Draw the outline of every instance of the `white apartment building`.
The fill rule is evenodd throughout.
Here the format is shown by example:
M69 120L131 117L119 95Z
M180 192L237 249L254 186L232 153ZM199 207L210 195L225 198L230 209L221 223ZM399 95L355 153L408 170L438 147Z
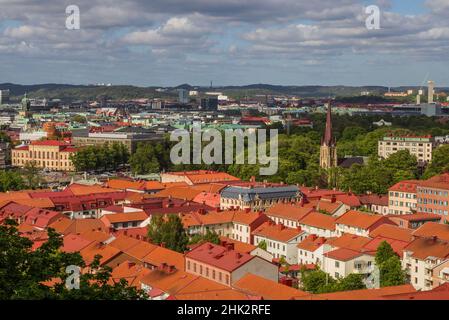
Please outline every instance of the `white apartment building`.
M298 255L297 244L306 238L307 233L300 229L288 228L281 224L277 225L271 222L266 222L254 231L253 235L254 237L254 245L258 246L262 242L266 242L266 251L273 255L274 258L279 259L285 259L286 262L290 264L296 264L298 260Z
M378 142L378 156L385 159L391 155L399 151L404 150L408 150L411 154L416 156L418 162L423 163L429 163L432 159L432 154L434 146L434 139L430 136L414 137L410 136L398 137L391 137L389 136L384 138Z
M312 212L307 215L299 222L299 226L300 226L302 230L306 231L308 234L312 234L321 237L328 238L336 236L337 232L336 231L336 218L328 215L316 212Z
M327 239L322 237L318 237L315 235L309 235L308 237L297 245L298 251L298 264L302 265L303 264L314 264L322 268L324 259L324 254L334 249L332 246L326 243Z
M418 290L429 290L433 288L437 285L434 281L434 275L438 274L445 269L437 268L443 263L449 260L449 242L441 240L436 237L431 237L429 238L418 238L413 241L406 247L404 249L403 253L402 266L406 271L411 284Z
M359 251L345 248L341 248L328 252L324 254L323 271L327 273L331 276L336 279L345 277L352 273L361 274L367 277L374 269L374 256L363 253Z

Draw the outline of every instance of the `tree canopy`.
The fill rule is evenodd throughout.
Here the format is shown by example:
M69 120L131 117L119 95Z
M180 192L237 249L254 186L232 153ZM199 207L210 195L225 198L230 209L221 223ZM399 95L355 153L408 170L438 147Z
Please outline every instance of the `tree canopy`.
M0 273L0 299L5 300L32 299L67 299L100 300L145 299L147 295L142 291L129 286L125 280L110 285L111 269L107 267L100 267L99 262L100 256L96 256L94 262L90 265L89 272L81 272L79 280L79 289L68 289L65 284L70 274L65 271L68 266L76 266L82 269L86 266L79 253L67 253L60 250L62 239L53 229L48 229L49 240L33 252L32 248L33 242L19 234L16 223L11 220L0 226Z

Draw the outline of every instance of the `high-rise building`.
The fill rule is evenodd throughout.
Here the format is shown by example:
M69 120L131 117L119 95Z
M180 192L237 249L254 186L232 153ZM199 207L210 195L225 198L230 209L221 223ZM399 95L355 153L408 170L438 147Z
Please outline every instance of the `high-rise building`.
M325 133L323 138L321 142L320 155L320 164L321 168L325 169L329 169L337 166L337 152L336 141L332 134L332 114L331 105L329 102L327 109L327 115Z
M185 89L179 89L178 91L179 97L178 99L180 104L185 104L189 103L189 91Z
M210 111L214 111L218 110L218 96L209 96L211 97L202 98L201 101L201 106L202 110Z
M10 91L8 90L0 90L0 105L4 104L8 102L9 102Z
M434 81L428 81L428 103L433 103L434 101L434 95L435 93L434 88L435 84Z

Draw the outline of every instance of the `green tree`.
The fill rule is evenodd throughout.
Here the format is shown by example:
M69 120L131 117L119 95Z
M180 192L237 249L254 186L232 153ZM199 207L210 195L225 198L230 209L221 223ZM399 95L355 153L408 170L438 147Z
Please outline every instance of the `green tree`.
M20 236L15 222L10 220L0 226L0 272L0 299L4 300L31 299L75 299L90 300L145 299L146 295L141 291L127 285L126 280L110 285L111 269L98 266L100 255L96 257L89 273L82 273L80 277L80 289L68 290L65 285L65 281L69 275L66 271L66 267L74 265L84 269L85 264L79 253L67 253L60 250L63 238L52 229L48 229L49 240L37 249L32 251L33 242L27 238ZM47 282L55 282L55 285L48 285Z
M220 244L220 236L213 230L207 229L205 234L197 234L191 237L189 244L195 244L203 242L209 242L215 244Z
M267 244L265 240L263 240L259 242L258 247L266 251L267 249Z
M341 279L338 283L337 287L337 291L346 291L355 290L366 289L366 285L364 284L362 275L358 274L349 274L349 275Z
M18 172L12 171L0 171L0 192L5 192L10 191L21 190L25 188L26 187L25 182L22 177Z
M181 220L178 215L169 215L167 219L161 216L153 216L150 223L148 227L148 235L152 242L158 245L164 245L169 249L179 252L183 253L187 250L188 238L183 226Z
M375 260L375 262L378 267L385 263L386 261L392 257L396 256L396 254L389 243L386 241L382 241L378 247L376 251Z
M23 170L23 175L25 179L26 187L31 189L35 189L39 187L41 180L39 173L39 169L37 166L35 161L31 161L26 163Z
M430 178L434 176L445 172L449 172L449 145L441 145L433 151L432 157L432 161L431 162L427 167L424 174L424 178Z
M380 283L381 287L388 286L393 286L405 284L406 278L405 272L402 269L400 260L392 248L390 244L384 241L378 246L376 253L375 260L376 265L379 269L380 273Z
M135 153L130 157L129 161L131 169L134 174L140 174L159 173L161 168L159 161L157 157L157 152L154 146L148 142L144 144L140 144L137 148ZM159 153L162 150L158 149Z

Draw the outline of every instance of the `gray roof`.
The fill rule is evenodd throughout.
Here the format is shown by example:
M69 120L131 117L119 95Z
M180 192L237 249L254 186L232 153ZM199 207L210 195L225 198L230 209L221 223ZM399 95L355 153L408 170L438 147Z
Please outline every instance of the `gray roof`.
M247 201L246 202L254 200L257 196L261 199L265 200L266 199L292 198L301 195L298 186L281 186L253 187L253 188L234 186L230 186L223 189L220 195L224 198L239 199L241 195L243 201Z

